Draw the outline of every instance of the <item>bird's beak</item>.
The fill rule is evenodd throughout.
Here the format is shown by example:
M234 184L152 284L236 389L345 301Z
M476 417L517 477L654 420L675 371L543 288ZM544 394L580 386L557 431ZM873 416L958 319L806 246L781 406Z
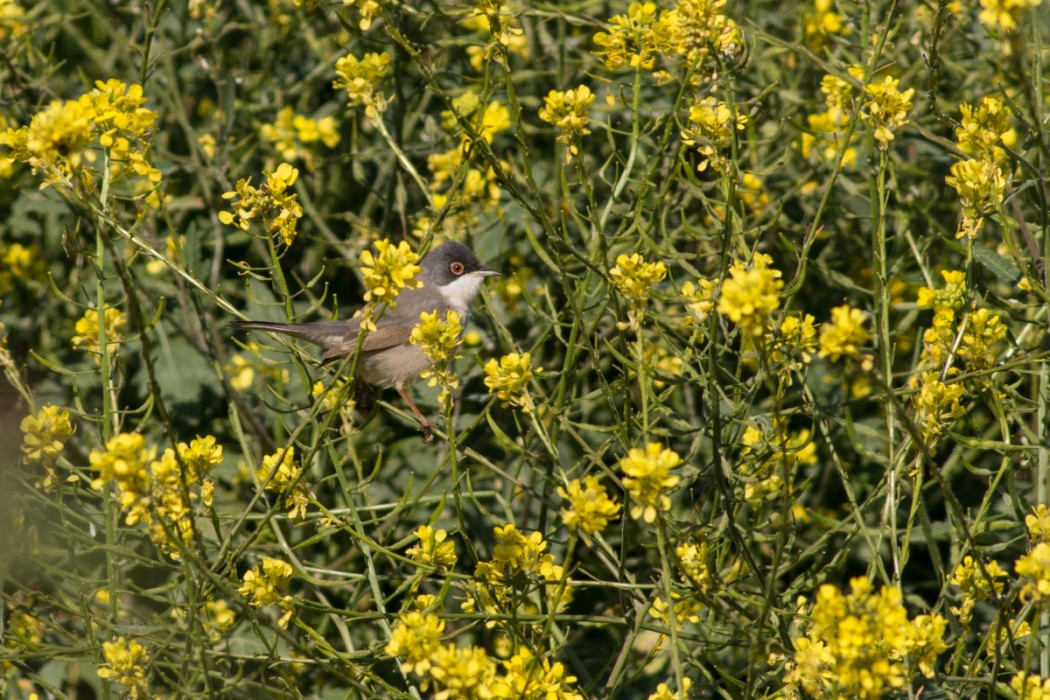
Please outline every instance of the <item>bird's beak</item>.
M472 273L484 277L489 277L493 276L497 277L503 275L500 272L486 268L482 268Z

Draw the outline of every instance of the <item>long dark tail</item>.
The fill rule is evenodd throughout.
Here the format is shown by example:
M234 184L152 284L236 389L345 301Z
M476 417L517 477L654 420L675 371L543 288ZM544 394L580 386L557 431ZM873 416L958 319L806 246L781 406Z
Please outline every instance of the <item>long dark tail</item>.
M284 323L250 321L246 322L235 322L230 325L235 330L258 330L286 335L301 339L327 349L331 349L340 345L348 333L352 332L351 324L344 321L305 323Z

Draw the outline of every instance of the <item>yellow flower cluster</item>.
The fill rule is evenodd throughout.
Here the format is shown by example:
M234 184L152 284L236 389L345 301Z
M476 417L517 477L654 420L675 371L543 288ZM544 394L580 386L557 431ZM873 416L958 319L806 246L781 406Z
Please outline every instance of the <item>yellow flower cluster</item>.
M241 230L248 231L252 219L262 219L271 234L278 234L285 245L289 247L296 237L298 220L302 217L302 209L291 189L298 177L300 171L287 163L281 163L273 172L264 171L265 184L259 188L252 186L250 178L238 180L234 191L229 191L223 194L223 199L232 200L233 211L222 211L217 215L223 224L235 226Z
M18 243L12 243L7 245L0 244L0 297L4 297L14 289L16 281L31 287L37 287L46 281L46 264L41 258L39 249L36 245L24 246Z
M100 333L98 312L94 309L88 309L76 323L74 329L76 334L71 341L74 347L88 352L97 354L100 350L99 339ZM106 349L111 356L123 336L121 329L126 325L127 321L126 317L122 311L115 307L106 306L102 318L107 342Z
M490 394L494 393L503 406L513 405L521 408L523 412L530 413L535 407L528 387L533 375L542 373L542 368L533 369L531 365L531 354L527 353L512 353L502 356L498 361L492 357L484 367L485 377L484 382Z
M947 648L943 639L948 620L936 615L921 615L910 621L902 602L901 590L894 588L882 588L877 593L866 576L851 579L849 593L845 594L829 583L821 586L816 595L806 635L794 638L795 651L786 680L790 690L801 688L815 697L850 698L873 700L883 697L886 692L902 687L916 670L928 677L933 677L933 666L938 655Z
M412 329L409 340L411 344L420 346L421 351L431 362L431 367L423 371L421 376L428 381L428 386L442 386L438 401L444 406L448 406L451 398L451 390L458 386L458 378L450 363L458 356L454 354L461 342L462 327L459 315L454 310L448 310L444 319L440 319L437 310L429 313L422 312L419 323Z
M625 67L649 71L653 70L658 56L683 58L689 66L696 66L713 52L729 59L737 54L743 44L737 24L725 16L723 10L727 0L679 0L673 8L659 12L654 2L635 2L630 4L626 14L613 16L609 19L605 30L594 34L595 54L601 58L606 68L612 71Z
M977 602L987 600L1002 593L1005 584L998 579L1006 577L1008 573L994 560L989 560L981 565L972 556L968 555L957 566L949 580L951 584L960 588L964 596L962 607L953 607L952 612L958 616L964 622L969 620L973 609Z
M11 149L9 157L29 165L37 172L43 172L45 186L61 184L72 189L78 183L87 192L93 191L98 176L89 167L96 159L96 152L88 148L93 144L101 148L108 158L110 167L109 179L111 183L132 175L144 178L154 187L162 180L161 172L150 163L148 155L157 113L143 107L146 100L141 85L129 85L113 79L105 82L96 80L95 89L75 100L55 100L32 118L29 125L18 128L10 128L0 134L0 144Z
M507 68L506 55L513 54L527 59L530 55L527 38L514 13L504 6L504 2L481 2L461 23L466 30L483 33L487 39L485 46L471 45L466 48L471 67L479 73L484 71L486 63L492 60Z
M867 315L862 310L844 305L831 309L831 321L821 327L819 356L836 362L843 358L850 360L863 358L862 347L870 340L870 333L865 326Z
M20 427L23 434L22 450L28 462L39 462L49 468L55 464L66 442L72 435L74 430L68 411L53 405L46 405L35 415L28 415L22 421Z
M493 659L480 647L457 647L454 643L442 644L441 637L445 630L445 622L436 615L425 611L434 601L433 596L420 596L413 602L416 609L401 614L391 633L391 638L385 649L388 655L402 658L401 669L422 677L421 688L434 691L434 698L486 698L492 700L583 700L583 696L573 688L576 678L567 674L564 665L544 657L536 657L526 646L519 646L515 654L501 662L503 673Z
M675 551L681 572L688 586L695 588L701 592L706 592L714 582L713 576L708 564L709 546L705 541L699 544L689 543L678 544Z
M463 210L459 215L465 224L475 219L469 210L476 205L484 209L495 209L499 201L500 193L494 168L485 162L473 144L474 136L463 127L465 122L486 145L493 143L495 136L510 128L510 113L507 107L498 100L482 105L478 93L472 89L468 89L452 101L452 110L442 112L442 126L458 142L451 149L428 156L428 166L433 178L431 185L434 205L439 208L447 206L450 199Z
M772 434L768 435L757 425L748 425L744 432L737 474L743 485L742 498L754 507L769 499L780 498L783 494L785 474L789 477L788 492L794 490L790 481L800 465L811 465L817 462L816 447L809 430L805 429L788 433L783 419L773 420Z
M480 561L475 568L476 584L470 588L468 601L464 605L465 610L472 611L479 608L502 617L512 610L530 611L535 609L526 593L534 588L537 583L546 587L547 603L551 611L561 611L572 601L573 588L564 581L564 567L554 563L553 555L544 552L548 545L539 531L527 535L517 530L513 523L500 527L495 527L496 543L491 561Z
M1016 697L1025 700L1050 700L1050 679L1044 679L1024 671L1020 671L1010 679L1010 688L1016 693Z
M867 99L861 113L862 118L874 126L874 137L881 149L886 151L895 137L893 132L910 122L906 114L912 107L913 87L900 92L899 80L887 75L881 83L877 82L868 84L864 88Z
M742 114L735 108L731 107L711 95L689 108L689 127L682 132L683 145L696 146L704 159L696 168L703 173L709 166L714 170L724 174L729 172L729 161L724 152L730 145L734 130L743 130L748 122L747 116Z
M401 241L396 247L388 240L382 239L375 242L376 254L366 249L360 254L359 262L365 288L364 301L369 302L381 302L393 307L397 296L402 289L410 289L422 287L422 283L414 279L422 269L416 264L420 258L410 247L406 241Z
M681 457L674 451L663 447L658 443L652 442L647 444L645 449L633 448L619 461L619 466L624 475L623 485L633 501L630 510L631 517L652 524L660 513L670 510L671 504L669 493L680 482L680 477L669 472L682 463Z
M447 531L443 529L435 529L429 525L422 525L413 533L418 541L416 545L406 551L406 554L419 564L439 570L450 570L457 562L455 543L449 539Z
M837 165L841 155L842 166L848 168L855 166L857 157L855 143L860 134L854 133L847 142L846 137L854 110L854 102L856 90L851 82L827 73L821 81L821 90L825 96L826 111L807 115L808 130L801 134L798 144L801 154L806 158L818 157L825 165ZM858 81L864 77L864 68L854 65L847 68L849 75Z
M666 683L659 683L656 691L648 696L647 700L687 700L692 683L692 679L683 676L681 690L674 693Z
M1000 163L1005 160L1005 153L998 145L1005 137L1015 142L1016 136L1009 127L1009 112L999 99L992 97L985 97L976 109L967 104L961 105L962 121L956 132L960 150L974 157L953 164L945 182L955 189L959 197L963 212L956 234L957 238L976 239L983 227L985 215L997 212L1002 203L1007 182L1006 177Z
M273 144L279 156L286 161L302 159L308 170L312 170L314 163L314 153L310 146L319 142L324 144L327 148L334 148L340 142L337 121L331 116L315 119L299 114L289 105L279 111L274 124L264 124L259 127L260 138Z
M149 537L159 549L173 559L181 559L181 550L191 545L195 534L194 503L198 501L210 507L214 485L207 475L223 459L223 449L212 436L198 437L188 444L180 442L175 450L167 448L159 460L153 460L155 449L147 445L143 436L136 433L122 433L108 440L105 451L91 450L88 463L99 473L90 486L101 490L111 481L115 483L118 504L126 514L125 521L129 526L142 522L147 524Z
M657 282L661 281L666 277L667 271L666 267L662 261L648 262L638 253L629 254L622 254L617 257L616 264L609 272L611 280L618 291L629 300L634 308L641 309L647 302L652 288Z
M7 41L9 38L18 36L24 32L25 28L24 19L25 15L25 11L16 0L0 0L0 44Z
M686 319L696 326L698 332L702 334L707 320L715 307L714 300L716 285L714 281L706 279L699 279L696 284L688 281L682 284L680 291L690 315Z
M958 355L965 360L970 370L984 370L993 367L997 362L1002 350L1002 342L1006 337L1008 329L1002 322L1001 315L992 313L984 307L971 312L967 318L958 350Z
M1044 542L1039 542L1026 554L1016 559L1014 570L1024 583L1020 593L1022 601L1032 601L1040 605L1050 604L1050 543Z
M375 18L381 15L382 8L380 4L377 0L343 0L343 7L357 6L357 10L359 18L357 25L362 32L368 31L371 27Z
M1023 16L1028 10L1039 6L1043 0L980 0L981 11L978 16L979 22L992 29L1000 29L1004 32L1011 33L1018 29Z
M1025 522L1029 537L1035 543L1046 542L1050 542L1050 508L1045 504L1038 504L1033 508L1033 512L1025 516Z
M629 5L627 14L614 16L609 19L606 31L595 33L593 40L598 48L593 52L600 57L608 70L616 70L622 67L629 67L634 69L653 70L658 52L658 8L654 2L634 2Z
M391 57L387 54L369 53L360 59L351 54L339 59L336 64L337 79L332 83L335 89L345 89L350 106L365 105L367 117L374 119L378 118L378 114L386 110L388 99L379 89L390 71Z
M965 388L962 383L944 383L939 378L939 373L935 371L922 372L920 380L920 388L913 401L915 409L914 419L925 442L931 448L947 425L965 414L965 408L960 404L965 395Z
M845 23L841 14L836 11L834 0L814 0L812 10L804 14L802 19L804 35L809 46L815 51L819 52L829 45L833 36L845 36L851 34L850 29Z
M146 667L149 661L149 652L145 646L133 640L129 642L125 637L118 637L112 641L102 643L105 662L96 670L99 679L115 681L126 688L127 696L133 700L138 700L149 697L149 686L146 674Z
M734 323L738 324L743 334L756 338L764 337L770 326L770 316L780 306L780 292L783 288L782 273L771 266L773 261L770 256L760 253L755 253L751 266L746 266L740 261L735 262L729 269L729 276L721 284L718 311Z
M268 490L285 496L284 505L290 518L304 518L309 504L309 496L302 469L294 463L295 453L294 445L270 455L264 456L260 468L256 470L254 476L259 485Z
M561 514L564 525L572 531L581 533L585 542L589 542L588 536L598 534L606 528L610 520L617 517L622 506L609 496L605 487L596 476L586 476L582 482L578 479L574 479L567 483L565 487L558 487L557 492L560 497L568 502L568 507L561 510Z
M588 111L596 97L585 84L577 88L564 91L551 90L544 99L544 105L539 111L539 119L553 125L561 130L556 141L566 144L565 163L569 163L580 153L580 139L591 132L588 128L589 120Z
M238 591L240 595L250 599L249 604L254 607L262 607L270 605L277 605L284 611L277 623L282 629L286 628L294 611L294 602L292 596L284 595L294 574L294 568L286 562L276 558L264 557L261 568L257 565L246 571L242 578L242 584Z

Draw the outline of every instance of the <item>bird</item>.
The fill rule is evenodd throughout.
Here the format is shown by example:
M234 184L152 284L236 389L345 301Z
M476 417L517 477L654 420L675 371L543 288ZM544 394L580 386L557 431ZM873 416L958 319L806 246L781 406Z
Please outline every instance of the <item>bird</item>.
M430 367L430 362L419 347L409 342L412 330L419 323L421 314L436 312L441 319L451 310L457 313L464 325L469 316L471 303L477 295L485 279L500 273L483 265L471 249L459 242L448 242L428 252L419 264L420 270L415 279L423 286L401 289L394 302L375 323L375 329L366 335L361 346L357 367L357 377L369 385L381 388L394 388L415 414L427 443L432 439L432 425L406 393L405 387L421 378L421 373ZM352 318L344 320L302 323L281 323L257 321L236 322L231 324L234 330L263 331L290 336L319 346L325 350L322 364L330 364L353 354L357 348L361 318Z

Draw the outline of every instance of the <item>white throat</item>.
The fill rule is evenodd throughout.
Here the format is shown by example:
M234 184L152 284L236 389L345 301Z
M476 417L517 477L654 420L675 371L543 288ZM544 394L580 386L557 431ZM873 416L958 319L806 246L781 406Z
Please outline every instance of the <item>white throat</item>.
M484 280L482 275L470 273L462 276L450 283L439 288L446 302L462 317L466 317L469 313L469 306L477 294Z

